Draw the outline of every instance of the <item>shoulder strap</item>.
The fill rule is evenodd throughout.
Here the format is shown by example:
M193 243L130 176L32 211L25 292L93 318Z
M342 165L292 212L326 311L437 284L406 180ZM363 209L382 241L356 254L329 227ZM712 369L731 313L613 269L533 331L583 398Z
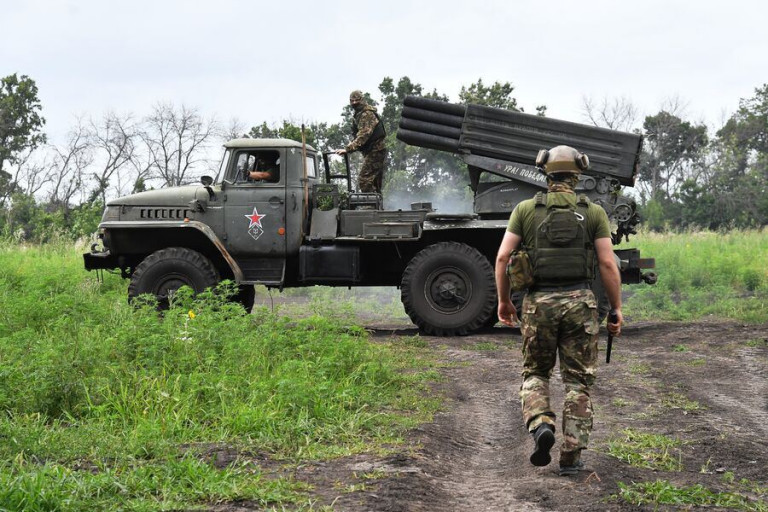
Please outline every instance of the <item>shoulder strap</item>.
M535 203L535 207L546 206L546 194L542 192L537 192L535 196L534 197Z

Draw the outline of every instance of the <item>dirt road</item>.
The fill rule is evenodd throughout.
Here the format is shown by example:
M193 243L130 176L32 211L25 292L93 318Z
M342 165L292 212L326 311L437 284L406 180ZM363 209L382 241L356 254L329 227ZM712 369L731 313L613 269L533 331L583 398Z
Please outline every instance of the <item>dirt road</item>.
M556 444L552 465L535 469L528 461L532 443L522 424L517 393L520 382L521 361L519 332L500 326L472 336L453 338L423 337L451 365L442 371L445 378L434 390L447 396L445 412L412 433L410 446L397 455L381 458L361 456L303 468L295 477L313 482L316 506L331 505L334 510L367 511L577 511L656 510L652 505L635 506L611 497L619 492L619 483L667 481L679 486L700 484L714 491L734 490L726 483L746 479L765 488L768 480L768 323L759 326L709 320L690 324L662 323L638 323L628 326L616 342L610 366L602 363L594 391L595 423L590 449L582 455L587 467L576 477L559 477L557 471ZM679 472L638 468L608 454L609 440L626 439L627 429L638 434L661 434L681 442L668 450L669 458L681 464ZM412 327L373 325L375 340L416 334ZM562 388L556 371L553 398L558 410L562 403ZM362 477L367 474L379 475L374 479ZM601 350L606 337L601 333Z

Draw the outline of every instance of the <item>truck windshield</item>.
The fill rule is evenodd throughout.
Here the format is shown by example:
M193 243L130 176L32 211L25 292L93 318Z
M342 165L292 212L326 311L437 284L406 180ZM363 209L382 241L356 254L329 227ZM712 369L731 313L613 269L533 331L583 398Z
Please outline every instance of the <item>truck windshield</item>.
M226 172L231 155L232 151L229 149L225 149L219 169L213 183L219 183L219 176L222 176L222 179L224 179L226 175Z

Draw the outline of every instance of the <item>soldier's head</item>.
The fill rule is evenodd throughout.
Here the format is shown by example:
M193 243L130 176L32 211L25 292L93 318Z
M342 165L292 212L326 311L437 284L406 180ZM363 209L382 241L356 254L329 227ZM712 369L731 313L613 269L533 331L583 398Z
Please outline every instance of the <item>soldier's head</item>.
M569 146L561 145L548 150L540 150L536 159L536 165L547 177L549 183L564 183L574 188L578 182L578 176L582 171L586 171L589 167L589 159L586 154L580 152Z
M350 104L355 110L359 110L359 109L364 107L365 105L363 94L360 90L355 90L350 93L349 100Z

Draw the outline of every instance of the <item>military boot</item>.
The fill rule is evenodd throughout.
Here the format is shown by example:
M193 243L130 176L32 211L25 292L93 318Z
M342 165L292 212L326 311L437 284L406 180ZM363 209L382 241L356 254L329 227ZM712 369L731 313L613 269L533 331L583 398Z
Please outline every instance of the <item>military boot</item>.
M559 468L559 476L573 476L578 474L578 472L584 468L584 463L580 460L573 464L565 465L561 464Z
M530 457L530 462L535 466L547 466L551 461L551 456L549 452L555 442L554 426L546 423L541 423L532 434L534 439L535 445L534 451Z

